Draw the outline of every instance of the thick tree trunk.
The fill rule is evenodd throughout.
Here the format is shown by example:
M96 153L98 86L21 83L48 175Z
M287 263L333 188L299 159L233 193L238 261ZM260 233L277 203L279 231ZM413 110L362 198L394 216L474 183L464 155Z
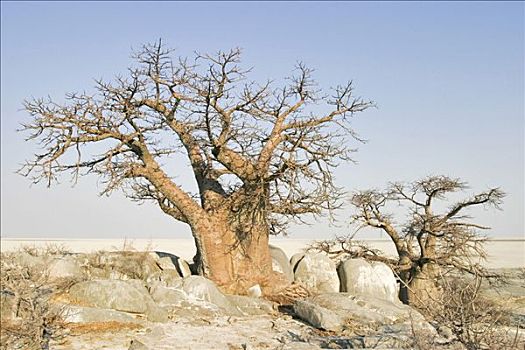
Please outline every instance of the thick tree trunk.
M230 224L227 212L222 212L201 220L191 227L197 247L197 253L194 259L198 273L214 281L225 293L246 294L249 288L258 284L265 294L271 294L283 285L276 274L272 270L272 261L268 244L269 234L267 225L254 225L250 222L245 225L235 225L237 229Z
M408 295L409 303L413 305L426 305L429 301L436 300L439 296L440 291L438 287L437 282L439 275L439 267L432 263L427 263L413 272L409 285L409 291Z

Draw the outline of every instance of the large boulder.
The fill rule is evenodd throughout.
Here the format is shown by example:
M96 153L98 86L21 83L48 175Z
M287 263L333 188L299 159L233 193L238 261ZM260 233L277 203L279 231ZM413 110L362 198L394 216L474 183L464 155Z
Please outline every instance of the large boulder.
M274 271L281 273L285 276L286 280L290 283L294 281L294 275L287 256L283 250L276 246L270 245L270 252L272 259L272 267Z
M294 310L298 317L317 328L332 331L343 331L347 329L363 328L363 332L376 333L400 333L409 334L414 330L423 330L431 335L436 331L424 320L423 316L409 306L371 297L359 297L346 293L327 293L294 302Z
M357 259L350 259L340 263L337 270L341 283L341 292L347 292L354 295L377 298L387 300L391 302L400 302L398 296L398 287L396 279L391 269L386 264L379 262L369 262L361 257Z
M313 294L338 292L340 288L340 284L336 269L335 263L327 256L321 253L306 253L302 259L297 264L294 271L294 277L295 281L302 284Z
M74 285L70 288L68 295L68 299L74 303L79 305L135 313L141 313L146 315L150 321L157 322L164 322L168 320L167 312L156 305L142 281L136 280L96 280L80 282Z

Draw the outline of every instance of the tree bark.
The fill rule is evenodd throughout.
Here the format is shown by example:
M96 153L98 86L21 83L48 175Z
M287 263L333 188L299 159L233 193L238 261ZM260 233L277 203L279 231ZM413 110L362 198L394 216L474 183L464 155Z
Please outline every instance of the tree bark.
M214 281L224 293L246 294L249 288L258 284L261 288L264 294L272 294L276 289L284 287L279 278L272 270L272 261L269 248L269 231L267 225L245 222L245 226L232 225L228 217L228 211L222 211L207 218L203 218L191 227L196 244L197 252L194 261L198 273Z

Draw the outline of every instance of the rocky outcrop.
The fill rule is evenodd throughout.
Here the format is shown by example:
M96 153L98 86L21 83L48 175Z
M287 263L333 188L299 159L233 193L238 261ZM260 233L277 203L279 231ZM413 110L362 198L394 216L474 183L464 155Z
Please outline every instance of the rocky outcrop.
M382 299L392 302L400 302L398 296L398 287L396 279L391 269L386 264L379 262L370 262L362 258L357 259L350 259L340 263L337 270L341 283L341 292L347 292L354 295Z
M335 263L327 256L321 253L307 253L298 261L294 271L294 278L296 282L300 283L308 289L313 294L338 292L340 288L340 284L336 269Z
M359 297L346 293L327 293L311 297L305 300L295 301L294 310L298 317L317 328L337 332L351 332L357 328L363 334L369 337L381 336L385 334L400 339L411 335L414 330L423 331L430 335L436 335L434 328L427 323L421 314L409 306L371 297Z

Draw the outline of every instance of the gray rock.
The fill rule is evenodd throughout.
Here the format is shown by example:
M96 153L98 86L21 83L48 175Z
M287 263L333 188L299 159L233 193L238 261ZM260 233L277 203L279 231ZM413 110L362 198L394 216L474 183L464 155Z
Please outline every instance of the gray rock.
M156 251L157 252L153 252L160 258L169 258L174 266L181 277L187 277L192 275L191 270L189 264L183 259L173 254L169 253Z
M182 278L187 277L192 275L192 273L189 265L188 262L182 259L179 259L178 261L178 265Z
M188 297L190 301L205 301L215 305L232 315L240 315L240 312L217 287L214 282L201 276L190 276L182 279L180 288L183 290Z
M80 323L103 322L113 321L123 323L140 323L141 321L128 313L113 310L72 305L63 305L63 315L65 323Z
M159 308L149 294L145 286L143 281L137 280L121 281L123 280L97 280L93 281L87 281L78 283L72 286L69 291L69 298L79 304L94 307L134 313L139 313L146 314L151 321L156 322L163 322L167 321L167 312Z
M396 279L391 269L386 264L379 262L369 262L362 258L357 259L350 259L340 263L337 270L341 283L341 292L348 292L354 295L384 299L393 302L400 302L398 296L398 287Z
M169 321L168 311L165 309L154 304L150 304L147 309L145 313L146 316L149 321L154 322L164 323Z
M149 276L146 281L148 285L154 285L159 283L164 286L169 287L180 284L178 282L183 278L179 274L176 269L165 269Z
M225 295L228 300L241 311L245 314L250 315L257 315L270 314L274 312L275 308L273 303L264 299L248 297L249 296L229 295Z
M340 288L340 284L336 269L335 263L327 256L321 253L307 253L296 265L294 272L295 281L302 284L313 294L338 292Z
M372 329L381 329L386 332L397 333L404 333L411 332L412 326L415 329L422 329L435 335L435 329L425 321L422 315L415 310L408 306L400 303L393 303L384 299L357 297L347 293L327 293L311 297L303 301L297 301L294 305L294 310L300 318L318 328L334 331L338 331L356 324L359 325L365 324Z
M294 310L298 317L307 322L316 328L333 331L339 331L345 326L345 319L336 313L309 300L299 300L294 303Z
M305 255L305 253L295 253L290 259L290 266L292 270L293 273L295 273L296 268L299 261L302 260Z
M171 287L166 287L160 283L156 283L158 284L151 285L149 290L152 298L158 305L163 306L180 306L184 301L188 301L188 297L184 291L179 287L179 289Z
M294 275L287 256L283 250L273 245L269 245L271 257L272 257L272 267L274 271L278 272L283 274L290 283L294 281Z
M170 257L159 257L155 254L154 258L155 257L157 257L157 262L159 266L162 270L173 270L177 271L177 268Z

